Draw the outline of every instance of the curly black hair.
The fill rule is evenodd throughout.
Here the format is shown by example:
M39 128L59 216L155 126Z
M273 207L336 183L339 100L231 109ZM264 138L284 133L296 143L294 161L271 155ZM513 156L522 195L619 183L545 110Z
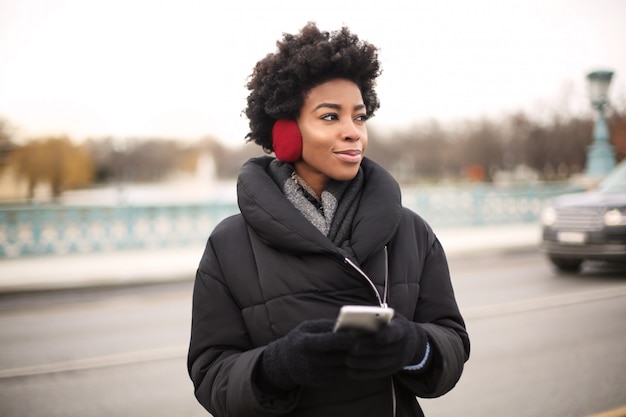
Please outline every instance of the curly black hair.
M340 78L352 81L360 88L368 116L373 116L380 104L374 88L376 79L381 73L377 47L367 42L362 41L346 27L329 33L318 29L315 23L309 22L296 35L284 33L282 41L277 41L278 52L268 55L257 63L246 87L251 91L247 99L247 106L245 113L249 120L250 131L245 138L247 142L253 141L269 153L273 152L271 133L275 121L279 119L296 119L304 103L306 95L312 88L327 81Z

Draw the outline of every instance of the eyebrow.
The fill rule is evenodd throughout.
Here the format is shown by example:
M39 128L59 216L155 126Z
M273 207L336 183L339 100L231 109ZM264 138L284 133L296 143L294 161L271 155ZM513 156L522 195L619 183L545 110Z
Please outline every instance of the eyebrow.
M342 106L338 104L330 103L320 103L311 111L313 112L321 108L328 108L340 110ZM359 105L355 105L353 110L360 110L365 108L366 107L363 103Z

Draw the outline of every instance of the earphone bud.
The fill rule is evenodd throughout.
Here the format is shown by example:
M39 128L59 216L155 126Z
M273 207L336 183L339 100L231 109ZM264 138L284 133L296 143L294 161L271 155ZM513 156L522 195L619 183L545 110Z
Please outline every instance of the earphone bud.
M277 159L284 162L294 162L299 160L302 155L302 137L297 124L294 120L284 119L278 119L275 123L272 129L272 145Z

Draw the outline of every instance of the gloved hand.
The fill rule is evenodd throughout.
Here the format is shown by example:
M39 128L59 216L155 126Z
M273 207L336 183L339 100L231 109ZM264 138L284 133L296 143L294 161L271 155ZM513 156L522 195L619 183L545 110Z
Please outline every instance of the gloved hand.
M350 348L346 362L349 377L356 379L373 379L392 375L401 370L406 366L416 365L422 361L425 357L428 342L426 333L419 323L411 322L397 312L390 323L374 334L362 336L356 339Z
M320 386L347 374L345 363L348 349L353 340L346 332L333 333L334 320L310 320L302 323L291 331L287 335L268 344L262 354L259 369L259 381L266 381L277 387L285 390L292 389L299 385L306 386Z

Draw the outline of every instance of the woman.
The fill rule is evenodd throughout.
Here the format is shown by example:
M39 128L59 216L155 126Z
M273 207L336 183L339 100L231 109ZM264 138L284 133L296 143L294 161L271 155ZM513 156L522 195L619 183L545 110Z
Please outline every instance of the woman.
M364 157L368 141L366 122L380 105L373 86L380 71L376 48L344 29L331 33L321 32L311 22L295 35L285 34L276 51L258 62L250 79L247 113L251 130L247 138L277 155L250 159L242 168L237 187L240 213L221 222L212 232L198 270L194 289L192 327L188 366L198 400L213 416L423 416L415 397L437 397L453 389L469 356L469 339L454 297L444 251L430 227L418 215L402 207L399 185L382 167ZM392 321L376 333L356 335L332 330L342 305L388 305L396 311Z

